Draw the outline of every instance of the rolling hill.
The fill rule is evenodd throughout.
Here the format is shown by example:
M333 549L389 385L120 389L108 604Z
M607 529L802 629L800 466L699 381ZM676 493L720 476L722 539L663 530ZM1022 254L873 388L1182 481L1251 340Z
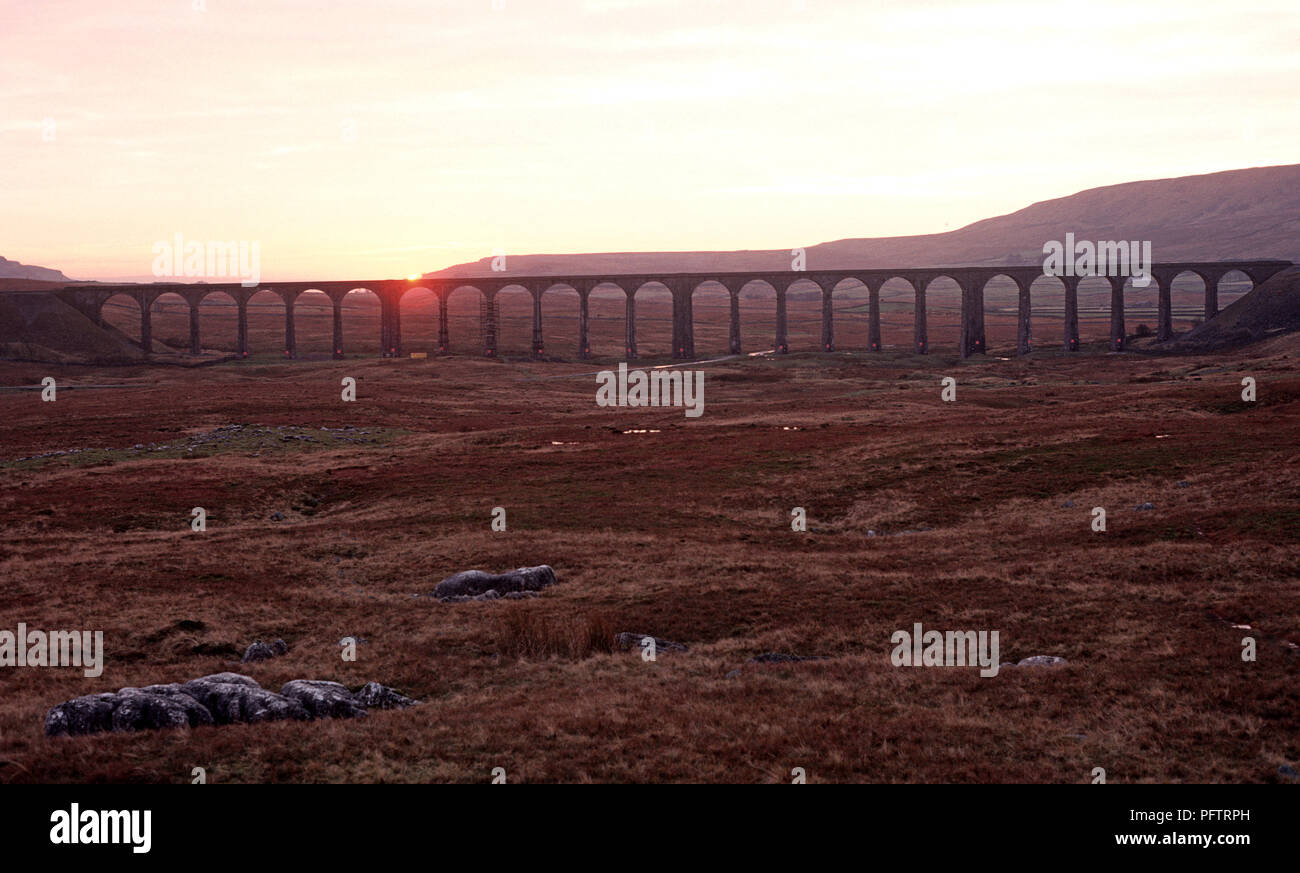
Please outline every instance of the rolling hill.
M1169 261L1274 258L1300 261L1300 164L1296 164L1120 184L1090 189L1070 196L1039 202L1007 215L985 219L950 232L915 236L845 239L807 247L807 269L1023 264L1041 261L1043 244L1073 231L1077 240L1151 240L1154 261ZM510 255L509 272L525 275L592 274L607 272L682 272L762 269L789 270L790 254L786 249L724 252L670 252ZM491 275L491 257L426 274L446 277Z
M0 256L0 279L14 279L63 282L70 281L61 271L37 266L29 266Z

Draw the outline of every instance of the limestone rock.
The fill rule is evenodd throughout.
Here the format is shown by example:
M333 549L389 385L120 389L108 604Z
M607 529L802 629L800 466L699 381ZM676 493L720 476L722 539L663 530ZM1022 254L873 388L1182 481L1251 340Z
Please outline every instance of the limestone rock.
M305 720L316 718L354 718L367 716L367 708L402 709L419 703L375 681L353 693L340 683L318 680L292 680L277 694L263 688L247 676L226 672L180 683L123 688L116 692L87 695L60 703L49 710L45 720L45 734L50 737L177 727L261 722L286 719Z
M46 717L44 729L46 736L73 736L95 733L110 730L112 726L112 715L116 700L116 695L112 693L101 693L78 697L57 705L50 710Z
M1066 659L1057 656L1039 655L1020 660L1016 666L1021 667L1055 666L1067 663Z
M143 688L124 688L115 693L101 693L79 697L57 705L50 710L45 719L45 736L74 736L110 731L133 731L159 728L209 725L214 722L211 713L196 700L176 685L156 685Z
M361 705L367 708L390 709L398 709L416 705L417 701L408 698L393 689L376 682L370 682L361 689L353 694L354 699Z
M177 686L150 686L142 689L126 688L119 690L111 721L111 731L133 731L180 727L194 727L213 724L213 717L210 711Z
M282 639L277 639L269 644L259 640L249 645L242 658L242 662L250 662L266 660L285 654L288 650L288 644Z
M283 686L280 695L298 703L314 718L345 718L364 717L367 713L365 707L357 702L350 691L344 686L336 682L319 680L293 680Z
M227 672L203 677L184 683L184 689L210 711L216 724L252 723L285 719L306 720L312 718L302 704L262 688L252 678Z
M477 597L493 590L499 595L507 595L514 592L537 591L556 583L555 573L549 565L520 568L500 574L492 574L477 570L462 571L446 578L435 587L433 595L441 600L457 597Z

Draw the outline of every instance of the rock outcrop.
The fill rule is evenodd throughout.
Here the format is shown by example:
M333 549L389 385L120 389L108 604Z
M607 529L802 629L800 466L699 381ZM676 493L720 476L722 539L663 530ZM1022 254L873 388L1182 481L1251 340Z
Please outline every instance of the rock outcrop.
M288 653L288 644L282 639L277 639L269 644L259 640L249 645L242 656L242 662L252 662L266 660Z
M492 574L477 570L462 571L445 578L434 589L433 596L444 602L461 602L467 600L481 600L502 598L511 599L534 596L536 592L556 583L556 575L549 564L532 567L525 567L499 574Z
M226 672L192 680L180 687L209 710L216 724L252 723L288 719L305 720L311 717L300 704L262 688L256 681L243 675Z
M1021 660L1015 665L1019 667L1049 667L1061 665L1067 663L1066 659L1058 656L1042 655L1036 655Z
M321 718L364 718L369 708L392 709L416 705L416 701L373 681L356 693L335 682L316 680L295 680L286 684L278 694L263 688L252 678L229 672L206 676L183 683L124 688L115 693L98 693L75 698L53 706L45 718L45 733L48 737L200 726Z
M365 717L367 708L360 704L346 687L336 682L319 680L293 680L283 686L279 695L299 703L313 718L346 718Z
M392 689L375 682L370 682L361 689L353 694L354 699L360 704L368 709L400 709L415 705L416 701L406 697Z
M124 688L117 692L87 695L67 701L52 708L45 719L46 736L70 736L113 731L126 731L175 727L209 725L215 723L211 712L175 685Z

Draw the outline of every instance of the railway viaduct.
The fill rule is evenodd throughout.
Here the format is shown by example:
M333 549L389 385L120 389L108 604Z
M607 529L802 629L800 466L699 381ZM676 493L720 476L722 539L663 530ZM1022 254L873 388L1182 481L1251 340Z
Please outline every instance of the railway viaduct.
M588 301L592 290L601 286L617 288L626 295L626 358L636 359L636 292L649 283L663 284L672 294L673 359L686 360L695 357L692 299L695 290L709 281L723 286L730 295L730 352L741 353L739 295L744 286L761 281L776 291L776 353L788 353L786 297L793 284L810 283L822 291L822 351L835 350L832 295L843 282L856 279L869 290L869 350L880 351L880 288L891 279L903 279L915 293L913 352L929 352L926 322L926 289L936 278L949 277L961 287L960 354L964 357L985 352L984 288L994 277L1005 276L1019 288L1017 354L1030 352L1031 284L1045 274L1040 265L806 271L524 276L503 273L477 278L426 277L406 280L277 282L248 287L238 284L194 284L70 285L54 293L102 325L104 304L117 294L132 297L141 309L141 344L147 355L152 352L151 307L159 296L172 292L188 302L190 353L200 354L199 303L209 294L220 291L234 299L238 308L238 354L249 353L247 311L248 299L262 291L275 292L285 303L284 355L296 357L294 300L305 291L321 291L333 301L333 354L339 359L344 353L342 306L344 297L353 290L370 290L381 299L380 351L385 356L403 355L399 300L409 291L421 287L436 294L439 311L438 351L449 352L448 297L462 287L478 290L485 313L495 313L495 298L504 288L519 287L531 294L533 306L532 354L543 355L541 298L550 289L567 288L577 292L580 304L576 348L579 359L589 358ZM1164 263L1153 265L1149 275L1158 288L1158 339L1172 338L1171 285L1178 275L1193 272L1205 282L1205 319L1218 314L1217 282L1232 270L1248 276L1254 288L1292 263L1281 260ZM1109 345L1115 351L1123 350L1125 342L1124 292L1130 276L1103 277L1111 286ZM1072 351L1079 348L1077 293L1082 276L1055 277L1065 286L1064 347ZM496 318L485 318L482 354L497 355Z

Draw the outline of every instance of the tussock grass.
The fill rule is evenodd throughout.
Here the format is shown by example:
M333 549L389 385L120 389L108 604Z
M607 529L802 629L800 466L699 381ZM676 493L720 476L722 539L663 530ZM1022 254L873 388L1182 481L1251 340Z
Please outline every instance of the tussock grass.
M510 658L543 658L554 657L579 660L598 654L607 654L615 651L615 629L609 617L600 613L577 615L559 615L549 614L529 604L511 604L504 606L494 618L494 634L498 652Z

